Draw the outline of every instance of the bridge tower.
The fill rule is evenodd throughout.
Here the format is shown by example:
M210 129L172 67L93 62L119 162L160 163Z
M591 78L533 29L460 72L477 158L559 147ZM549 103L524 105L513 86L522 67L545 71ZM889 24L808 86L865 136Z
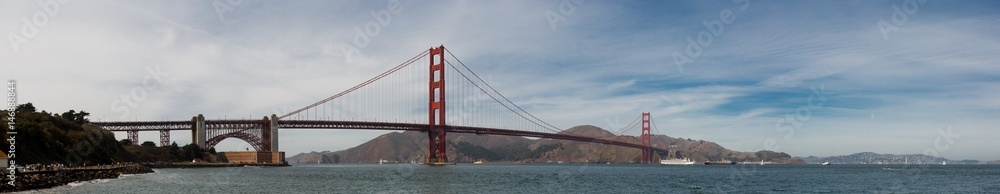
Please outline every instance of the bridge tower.
M194 122L193 125L195 129L193 131L193 137L192 141L197 145L202 148L206 148L207 144L206 143L207 137L205 120L204 115L200 114L191 120L195 121Z
M170 139L170 131L168 130L160 130L160 145L161 147L165 146L169 146L171 144Z
M137 142L139 141L138 136L138 131L136 130L130 130L126 132L129 140L131 141L133 145L140 145L141 142Z
M270 128L271 132L270 137L270 151L274 152L278 152L280 151L278 145L278 131L279 127L278 124L278 117L274 114L271 115L270 124Z
M265 115L262 119L261 123L259 124L261 128L260 133L260 139L261 143L260 148L256 151L272 151L271 148L272 136L272 131L276 131L271 128L271 122L269 117Z
M433 165L439 165L448 164L448 159L446 155L446 135L445 130L446 124L445 90L444 47L442 45L436 48L431 48L429 52L430 65L429 78L429 127L428 134L429 140L428 155L426 164Z
M649 147L651 146L651 141L650 122L651 120L649 112L643 112L641 116L642 116L642 133L641 135L642 145ZM651 149L642 149L642 163L648 164L652 163L653 159L653 153Z

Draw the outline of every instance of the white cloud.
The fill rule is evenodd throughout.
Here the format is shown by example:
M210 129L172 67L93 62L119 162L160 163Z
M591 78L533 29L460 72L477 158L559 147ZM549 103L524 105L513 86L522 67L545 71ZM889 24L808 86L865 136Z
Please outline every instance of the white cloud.
M842 13L756 2L718 37L684 73L675 72L670 52L684 49L686 37L703 29L700 16L724 8L708 3L698 5L693 15L637 9L629 3L586 2L553 31L543 13L557 9L559 2L514 1L499 3L460 2L449 4L427 4L404 1L402 10L348 62L341 49L358 35L353 30L375 20L369 12L386 9L385 2L270 2L246 1L220 20L210 2L73 2L67 4L16 54L6 41L0 48L0 78L19 80L22 102L33 102L43 109L53 111L88 110L97 118L116 120L123 113L114 111L111 104L141 85L149 67L159 66L168 74L165 87L150 90L126 118L185 120L196 114L214 117L259 117L282 109L290 111L337 93L375 75L432 46L444 44L476 72L494 82L496 89L535 115L563 128L587 123L600 126L607 120L631 118L642 112L651 112L669 134L715 141L731 147L758 148L762 139L781 135L773 131L774 121L804 103L810 94L807 86L824 85L836 95L805 124L811 127L784 143L793 154L818 155L863 151L864 147L825 152L821 145L811 149L802 144L837 145L835 137L850 138L857 145L873 146L888 141L918 147L925 139L887 136L867 137L842 132L841 128L865 128L886 134L901 133L916 127L955 126L971 136L955 147L955 157L974 157L975 145L986 145L979 137L1000 138L984 126L995 126L1000 88L994 83L1000 78L997 37L995 16L952 16L950 10L923 9L886 42L873 23L889 11L868 6L852 7L852 16L830 17ZM0 5L0 33L21 31L21 19L40 10L34 2L14 1ZM330 145L321 141L303 140L309 146L288 144L292 153L329 149L343 149L353 144ZM381 132L338 131L338 137L366 140ZM379 106L404 106L414 100L381 100ZM413 91L400 89L399 94L420 93L424 82L416 82ZM178 144L190 138L176 132ZM155 134L143 134L143 139L155 140ZM399 111L407 119L420 116ZM298 131L292 130L287 137L295 137Z

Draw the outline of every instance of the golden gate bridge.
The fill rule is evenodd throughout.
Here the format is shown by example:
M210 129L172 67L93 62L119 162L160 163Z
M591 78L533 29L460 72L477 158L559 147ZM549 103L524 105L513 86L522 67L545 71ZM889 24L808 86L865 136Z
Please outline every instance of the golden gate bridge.
M427 133L429 140L426 164L449 164L446 152L446 133L466 133L544 138L597 143L641 149L641 163L653 163L654 154L663 155L670 152L663 146L654 146L650 140L652 119L648 112L644 112L630 124L615 133L622 134L636 128L641 128L640 142L636 143L567 133L526 111L503 95L470 69L442 45L431 48L376 76L337 94L282 115L273 114L260 120L242 119L206 120L203 115L198 115L187 121L129 121L91 122L110 131L125 132L132 142L138 142L138 131L160 131L160 146L170 145L170 130L191 130L193 143L205 149L212 148L225 139L234 138L247 142L257 151L279 151L278 136L279 129L322 129L419 131ZM426 60L429 66L411 65Z

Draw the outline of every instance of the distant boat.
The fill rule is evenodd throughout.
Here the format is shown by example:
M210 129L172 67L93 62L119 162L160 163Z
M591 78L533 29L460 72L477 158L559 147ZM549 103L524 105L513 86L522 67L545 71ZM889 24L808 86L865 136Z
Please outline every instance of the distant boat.
M942 165L946 165L947 164L945 160L944 162L943 160Z
M480 165L478 164L483 164L484 162L480 160L478 160L473 163L473 164Z
M661 160L660 163L662 165L693 165L696 163L695 162L687 158L680 159L678 158L674 158L676 159Z
M831 164L827 161L824 162L820 164L826 166L824 165L829 165Z
M763 158L760 163L760 165L765 165Z
M727 160L723 159L725 160L715 161L707 161L703 163L706 165L734 165L737 163L732 161Z
M380 159L378 163L379 164L384 164L389 163L389 161L381 159Z

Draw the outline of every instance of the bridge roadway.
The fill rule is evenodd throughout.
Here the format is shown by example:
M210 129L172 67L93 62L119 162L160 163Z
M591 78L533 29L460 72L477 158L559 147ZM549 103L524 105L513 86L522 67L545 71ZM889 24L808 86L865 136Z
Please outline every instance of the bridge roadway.
M650 149L662 153L669 153L666 149L645 146L626 142L589 137L567 134L549 133L476 127L454 126L448 125L445 131L449 133L463 133L497 135L544 138L565 140L596 143L628 147L640 149ZM350 121L326 121L304 120L278 120L279 129L351 129L384 130L423 131L428 131L428 124L372 122ZM191 121L131 121L127 122L91 122L110 131L151 131L174 130L193 130L195 124ZM244 129L268 125L270 121L262 120L204 120L210 130L214 126L223 126L228 129Z

